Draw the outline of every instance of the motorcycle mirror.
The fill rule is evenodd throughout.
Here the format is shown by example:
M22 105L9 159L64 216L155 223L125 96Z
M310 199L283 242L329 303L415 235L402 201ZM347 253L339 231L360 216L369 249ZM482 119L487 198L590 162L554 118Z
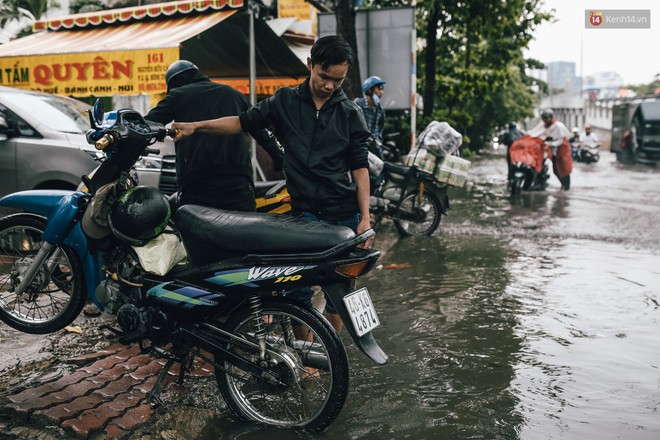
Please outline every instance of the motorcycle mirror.
M104 115L104 107L101 98L97 99L93 107L93 115L94 121L96 125L100 125L103 121Z

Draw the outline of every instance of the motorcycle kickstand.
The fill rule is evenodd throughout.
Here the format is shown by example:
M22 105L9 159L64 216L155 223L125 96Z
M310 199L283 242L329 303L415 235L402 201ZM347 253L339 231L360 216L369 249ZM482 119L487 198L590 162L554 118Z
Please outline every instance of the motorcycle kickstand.
M161 397L161 393L162 389L161 384L167 374L175 362L179 362L180 364L179 375L176 383L179 385L183 385L185 373L191 371L193 364L195 354L189 353L186 357L182 359L174 357L169 357L152 388L147 395L147 399L149 402L151 408L156 408L164 403ZM151 348L145 349L141 345L142 352L150 351Z
M174 359L168 359L165 365L161 371L157 379L152 388L148 393L146 397L148 401L151 408L156 408L160 406L164 403L161 397L161 383L167 374L174 363Z

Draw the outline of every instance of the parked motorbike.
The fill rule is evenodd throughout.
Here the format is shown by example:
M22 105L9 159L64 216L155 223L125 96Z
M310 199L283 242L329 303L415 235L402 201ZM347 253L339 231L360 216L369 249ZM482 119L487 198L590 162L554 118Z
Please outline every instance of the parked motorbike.
M509 179L510 193L512 197L518 195L522 191L543 191L548 187L549 171L551 165L545 141L537 137L533 137L526 135L516 140L510 147L511 167L509 174Z
M382 168L370 172L377 174L372 183L370 202L370 212L374 219L374 225L377 226L385 218L391 219L399 233L403 236L410 236L431 235L438 229L441 219L441 215L447 215L450 206L447 191L447 184L441 182L435 178L433 174L425 171L415 165L409 166L386 161L382 161Z
M370 198L370 212L374 218L374 228L385 218L390 218L401 235L405 236L430 235L438 228L442 214L446 215L449 208L449 201L447 193L447 185L436 180L432 174L421 171L417 168L383 161L382 177L372 189L372 194ZM287 213L291 211L290 198L285 185L285 181L258 182L255 186L257 212L280 213Z
M1 198L0 205L25 211L0 219L0 319L15 329L35 335L61 330L78 316L88 298L100 309L117 317L117 328L112 328L122 344L138 343L142 351L167 361L147 398L152 405L159 405L161 382L174 363L181 363L181 380L196 355L214 364L219 391L232 412L243 420L320 432L333 422L346 402L349 386L349 364L343 341L318 311L287 298L282 292L299 286L322 285L328 300L335 306L356 346L376 364L386 364L387 358L371 333L380 323L367 288L355 288L355 278L372 270L381 253L358 247L375 234L372 230L356 236L349 228L313 223L285 216L234 212L189 205L181 206L172 217L168 202L156 188L132 185L128 172L141 156L158 152L148 147L174 133L161 125L145 121L137 112L127 109L104 113L99 100L91 114L87 139L108 156L91 178L83 176L88 192L55 190L22 191Z

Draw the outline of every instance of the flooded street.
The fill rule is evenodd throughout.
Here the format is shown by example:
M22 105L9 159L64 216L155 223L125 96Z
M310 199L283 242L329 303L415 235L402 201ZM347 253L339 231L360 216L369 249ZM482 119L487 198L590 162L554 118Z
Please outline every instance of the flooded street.
M346 407L332 426L321 436L237 424L224 417L206 426L202 439L315 438L350 439L603 439L656 440L660 435L660 228L660 171L646 166L620 166L607 151L596 165L575 164L570 192L562 192L554 175L546 192L528 193L512 203L507 194L504 159L500 156L475 158L466 189L449 189L453 207L435 236L397 240L394 228L381 230L378 237L396 240L381 260L383 268L368 275L363 282L372 292L383 324L374 334L391 359L383 368L370 364L344 335L352 360L352 389ZM412 265L408 268L387 269L388 265Z
M399 240L383 259L382 264L409 263L413 268L375 271L366 282L377 302L384 326L375 333L392 361L383 368L371 367L358 357L354 391L341 420L329 429L355 439L409 438L548 439L657 439L660 434L660 265L660 186L658 170L643 166L621 167L607 151L596 165L575 164L571 192L562 192L554 175L546 192L527 193L513 204L507 195L504 160L499 157L475 159L467 188L450 192L454 207L434 237Z
M377 246L389 242L380 267L361 279L375 301L382 324L374 334L391 361L380 368L359 353L345 331L342 335L348 347L352 370L351 390L346 407L324 434L315 435L236 422L218 395L215 380L191 381L192 392L179 403L168 404L154 422L130 435L131 439L287 439L524 439L605 439L654 440L660 437L660 221L660 170L645 166L621 166L605 151L596 165L574 164L571 192L562 192L554 175L546 192L524 193L519 200L510 201L506 184L504 157L493 155L474 159L466 188L450 188L451 210L434 236L400 239L389 222L379 232ZM6 352L4 358L20 356L17 352Z

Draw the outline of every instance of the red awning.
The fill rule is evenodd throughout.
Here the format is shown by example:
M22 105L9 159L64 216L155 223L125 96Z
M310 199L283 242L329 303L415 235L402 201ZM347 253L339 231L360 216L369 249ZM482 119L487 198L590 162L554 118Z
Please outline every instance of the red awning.
M75 96L110 96L114 94L163 93L165 86L164 78L167 67L177 59L185 59L194 63L209 77L240 81L249 76L249 16L237 7L244 5L244 0L195 0L77 15L40 22L39 26L50 29L0 45L0 84L16 87ZM294 83L308 74L306 67L281 38L277 36L263 20L255 19L254 23L256 54L256 74L258 78L279 79L276 84Z
M185 16L169 20L136 22L119 26L93 27L85 30L46 32L41 32L0 45L0 57L45 55L134 50L143 49L178 48L181 43L201 33L236 13L235 9L205 15Z
M33 25L34 31L47 30L56 30L80 28L86 28L114 23L119 24L137 20L166 17L177 15L213 11L227 10L231 9L236 10L245 6L245 0L182 0L184 1L162 3L137 7L124 8L78 14L37 21Z

